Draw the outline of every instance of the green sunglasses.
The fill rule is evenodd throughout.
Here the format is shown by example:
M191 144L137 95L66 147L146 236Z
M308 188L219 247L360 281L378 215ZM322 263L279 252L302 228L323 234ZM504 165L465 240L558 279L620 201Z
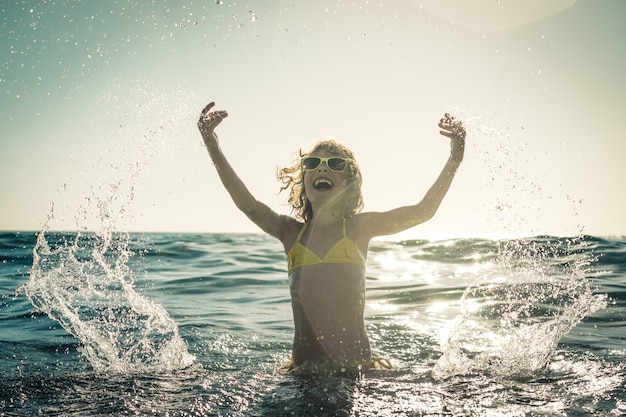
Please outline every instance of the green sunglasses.
M310 156L302 159L301 164L304 172L316 170L320 166L322 162L325 162L327 166L331 171L338 172L344 172L347 166L347 158L339 157L326 157Z

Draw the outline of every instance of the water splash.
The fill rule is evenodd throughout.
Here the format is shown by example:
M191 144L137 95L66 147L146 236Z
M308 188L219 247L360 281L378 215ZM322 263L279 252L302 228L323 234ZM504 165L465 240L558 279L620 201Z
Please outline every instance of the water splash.
M586 277L586 272L593 259L583 250L585 243L583 238L572 239L563 247L547 238L535 239L503 240L498 243L497 266L492 273L478 279L463 294L460 314L456 318L450 334L443 344L443 353L433 369L433 376L439 380L460 374L483 373L498 377L515 378L529 377L546 366L557 348L559 340L585 317L606 306L606 296L594 294L590 282Z
M114 234L107 230L94 233L77 232L72 239L68 234L58 235L50 234L45 230L38 235L37 243L33 252L34 260L29 280L25 286L25 290L33 305L59 323L82 343L78 348L88 359L95 370L124 373L152 371L167 371L186 367L194 363L194 357L188 353L186 344L179 334L178 327L163 306L148 299L134 289L134 276L127 264L133 253L129 248L129 234Z
M178 326L162 305L148 299L136 291L134 273L128 262L136 255L131 249L131 238L127 232L118 230L134 223L133 206L137 183L142 173L159 150L165 149L170 130L174 131L178 122L186 120L186 104L172 110L167 105L172 101L162 100L156 93L132 96L138 101L134 111L129 111L127 117L136 127L127 128L120 123L120 129L126 129L126 134L114 135L122 141L117 148L111 140L102 140L106 151L92 153L101 159L91 160L92 171L82 175L89 178L89 189L78 192L83 197L78 208L60 204L61 217L73 212L77 232L58 234L50 231L56 222L54 203L33 251L33 264L29 280L23 288L33 305L57 322L80 341L79 350L89 361L95 370L121 373L155 371L167 371L188 367L196 361L179 333ZM69 187L65 184L63 188L66 193ZM101 178L102 184L93 184Z
M477 210L484 213L487 231L497 236L534 236L538 235L579 236L585 231L581 219L583 200L563 184L562 151L558 144L542 141L545 133L532 123L514 117L510 120L513 109L504 108L501 115L476 114L459 107L451 107L447 110L462 120L468 133L466 157L469 161L464 170L473 170L470 175L484 180L488 191L475 201Z
M594 260L582 234L583 227L578 222L578 205L568 196L555 197L544 189L545 183L528 170L534 165L525 155L534 154L527 152L527 129L496 128L463 111L455 111L462 114L472 137L482 139L487 148L482 152L483 164L489 171L491 197L485 199L485 210L495 229L506 235L536 236L539 230L544 230L550 207L559 202L557 213L561 220L570 219L577 222L572 234L578 237L565 240L539 236L527 239L498 240L494 266L467 288L461 299L461 311L454 321L449 334L443 337L443 353L433 370L433 376L443 379L459 374L484 373L501 377L527 377L545 367L553 355L560 339L585 317L606 306L606 297L594 294L587 273Z

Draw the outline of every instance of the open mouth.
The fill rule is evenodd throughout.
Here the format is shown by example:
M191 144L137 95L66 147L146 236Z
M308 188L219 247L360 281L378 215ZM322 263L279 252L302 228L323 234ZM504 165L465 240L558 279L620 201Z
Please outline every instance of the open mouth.
M313 182L313 185L314 189L322 191L327 190L333 187L333 182L328 179L324 178L319 178Z

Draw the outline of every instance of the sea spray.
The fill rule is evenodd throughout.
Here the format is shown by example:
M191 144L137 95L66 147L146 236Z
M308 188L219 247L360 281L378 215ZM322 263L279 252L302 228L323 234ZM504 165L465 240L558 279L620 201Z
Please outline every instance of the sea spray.
M194 363L194 357L188 353L186 342L180 336L177 325L163 306L136 292L134 271L127 265L136 254L130 249L131 241L129 234L123 231L135 222L133 207L137 184L144 170L158 153L164 151L182 122L187 123L188 103L182 102L178 105L170 98L155 91L141 93L136 91L132 96L137 103L132 107L116 101L118 96L108 97L105 101L118 111L128 110L113 133L107 134L95 143L103 149L91 151L88 171L73 168L73 172L84 172L81 176L70 175L59 196L61 218L73 212L76 232L59 234L49 231L55 227L56 210L53 203L44 227L37 238L29 281L24 286L25 291L34 306L57 322L80 341L79 349L95 370L119 373L165 371L183 368ZM72 195L67 195L78 182L80 203L76 208L72 203ZM87 181L87 189L80 190L80 181ZM112 116L110 111L104 115Z
M186 344L179 334L178 327L163 306L148 299L135 290L133 273L127 264L133 253L129 248L129 235L124 233L113 233L109 230L102 230L96 233L78 232L73 235L56 235L45 230L39 234L33 253L33 266L25 290L33 305L63 326L67 331L80 340L79 350L85 355L95 370L121 373L171 370L190 366L194 361L194 357L188 353Z
M442 334L442 355L433 370L433 376L442 379L458 374L483 373L504 377L527 377L546 366L556 349L560 339L585 317L604 307L606 303L605 296L594 294L587 272L594 259L587 248L578 217L579 201L568 195L553 195L547 188L546 180L532 171L533 167L541 167L543 176L552 165L537 160L536 152L528 152L530 129L513 129L508 126L500 127L458 109L465 123L474 148L473 157L478 158L492 192L482 199L485 214L495 234L503 236L536 236L528 239L497 239L493 268L489 268L465 290L461 300L461 310L446 334ZM556 209L563 226L568 219L576 223L570 234L577 237L564 240L536 235L550 224L550 212ZM552 171L548 177L559 177Z
M467 131L465 162L457 179L468 178L479 184L484 184L485 189L478 198L468 199L467 205L476 204L475 211L482 213L480 220L485 222L486 229L476 231L480 234L489 234L493 236L510 237L547 235L560 236L579 236L584 233L585 226L581 221L584 200L563 184L563 161L559 150L555 150L553 138L544 138L545 133L537 126L517 118L512 109L503 108L499 115L477 114L457 107L448 109L463 122Z
M443 353L433 369L433 377L443 379L459 374L482 373L497 377L514 378L528 377L545 367L556 350L559 340L585 317L606 306L606 296L595 294L585 272L592 261L587 252L579 250L584 244L584 238L571 239L562 247L548 238L542 239L528 239L504 240L498 242L497 266L493 271L478 279L465 290L461 302L461 310L442 345Z

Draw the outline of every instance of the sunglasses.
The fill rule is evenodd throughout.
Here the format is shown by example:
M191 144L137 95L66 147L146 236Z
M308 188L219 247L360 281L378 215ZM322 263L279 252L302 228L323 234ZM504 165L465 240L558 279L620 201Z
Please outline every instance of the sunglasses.
M347 166L347 158L339 157L326 157L311 156L301 159L302 167L303 171L311 171L315 170L320 166L322 162L325 162L327 166L331 171L338 172L344 172Z

